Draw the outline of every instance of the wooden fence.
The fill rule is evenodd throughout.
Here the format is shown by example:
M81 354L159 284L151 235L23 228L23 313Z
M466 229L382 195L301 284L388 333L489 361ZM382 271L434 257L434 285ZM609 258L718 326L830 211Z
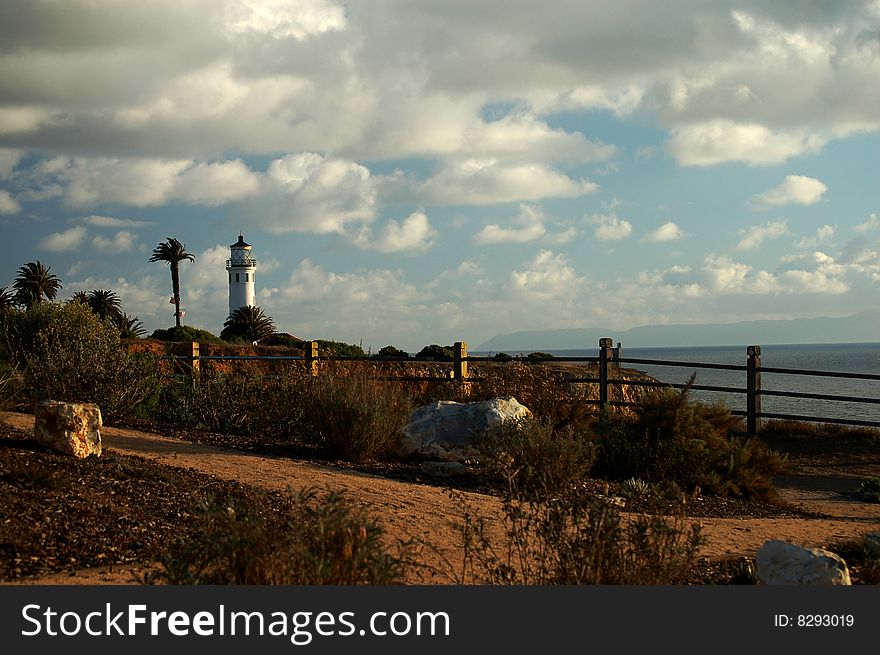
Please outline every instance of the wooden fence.
M732 410L733 414L745 417L748 435L754 436L761 430L762 419L781 419L860 426L880 427L880 421L764 412L762 408L762 397L770 396L866 404L880 404L880 399L874 398L778 390L762 389L762 373L880 381L880 374L870 374L770 367L761 366L761 346L747 346L745 363L741 365L622 357L619 346L615 349L612 338L599 339L598 356L568 356L513 358L518 361L528 361L533 363L564 362L592 363L597 365L597 375L593 377L571 377L566 379L567 383L597 384L599 392L596 400L583 399L583 402L600 406L634 406L635 402L610 400L609 389L614 386L690 388L699 391L722 392L745 395L746 410ZM623 364L635 364L744 372L745 387L672 383L614 377ZM319 375L319 361L364 361L363 357L320 356L317 341L305 343L303 356L274 356L200 355L199 342L192 342L192 351L185 355L170 355L163 359L185 360L189 370L198 374L202 362L221 361L305 361L307 373L313 376ZM468 355L468 342L460 341L453 344L453 357L448 375L443 377L405 376L390 377L386 379L404 382L412 381L427 382L447 381L468 382L480 382L480 378L471 375L467 365L471 362L493 362L504 361L494 357ZM416 358L370 357L368 362L396 361L400 362L437 361Z

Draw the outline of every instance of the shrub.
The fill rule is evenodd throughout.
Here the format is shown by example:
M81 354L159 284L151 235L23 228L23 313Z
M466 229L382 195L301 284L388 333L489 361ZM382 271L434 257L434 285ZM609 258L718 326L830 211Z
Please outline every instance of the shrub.
M624 518L617 507L608 500L594 496L581 487L575 487L561 494L544 493L537 500L513 478L502 498L501 530L492 529L492 524L464 508L465 518L460 527L465 553L458 581L482 584L528 584L539 585L562 584L608 584L651 585L680 583L688 579L695 564L702 538L697 524L686 525L681 515L669 517L656 512L648 512Z
M547 421L532 418L519 421L505 421L476 440L476 444L481 454L481 460L490 476L505 483L512 479L520 490L532 496L547 490L554 494L565 491L582 482L587 478L596 456L596 447L586 434L579 433L570 427L555 431Z
M438 361L453 361L454 357L453 346L441 346L437 344L431 344L421 349L416 356L417 358L428 359Z
M213 343L222 344L224 341L209 331L188 326L181 326L179 327L172 327L165 329L156 329L150 336L150 338L162 341L175 342L191 342L196 341L202 343Z
M742 424L722 403L707 404L692 400L687 388L678 393L668 387L645 395L630 416L605 417L595 426L599 437L599 452L596 468L598 474L609 479L620 480L635 477L651 482L671 481L689 490L699 487L705 491L722 495L751 496L766 496L772 492L772 479L781 469L783 460L758 440L742 440L730 434Z
M118 330L108 321L102 321L83 303L39 303L29 310L13 312L8 316L8 331L12 362L21 375L25 387L30 390L33 403L42 399L97 403L106 419L113 420L132 414L142 402L154 394L158 384L155 357L145 353L129 353L121 344Z
M532 363L538 363L544 360L552 359L555 357L553 355L545 352L538 351L529 353L526 357L526 360Z
M145 577L146 583L192 584L255 584L314 585L321 584L344 585L367 584L383 585L401 582L408 563L408 546L402 543L394 554L382 544L383 530L376 522L336 492L319 499L314 491L308 490L294 496L292 509L287 515L270 519L237 507L206 506L202 513L203 528L195 539L178 541L160 560L161 570Z
M346 374L328 373L310 380L306 387L309 410L306 417L307 424L311 430L311 436L338 456L348 460L361 461L381 458L390 454L396 449L398 433L407 422L412 406L408 395L401 385L372 378L367 372L353 372Z
M492 358L493 361L502 362L507 362L512 360L513 356L505 352L500 352L493 355Z
M320 355L340 357L346 357L365 358L366 354L360 345L350 344L342 342L329 340L317 340Z
M162 419L224 433L248 435L261 433L279 436L293 436L301 429L304 410L304 385L301 379L288 377L266 378L245 369L239 369L229 373L219 372L207 367L195 380L187 379L163 385L157 412Z
M409 356L408 352L399 349L391 345L389 345L380 349L377 354L377 357L400 358L408 358Z

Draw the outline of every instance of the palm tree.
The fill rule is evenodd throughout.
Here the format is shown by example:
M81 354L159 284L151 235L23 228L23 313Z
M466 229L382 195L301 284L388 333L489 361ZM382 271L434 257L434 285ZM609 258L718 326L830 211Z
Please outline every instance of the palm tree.
M224 323L224 328L220 335L221 339L228 340L238 338L254 343L271 336L275 333L274 319L265 315L262 309L254 306L246 305L235 310Z
M114 321L122 314L121 307L121 302L118 296L115 292L107 290L92 290L87 297L87 303L90 309L103 320L110 319Z
M15 290L17 302L29 309L44 299L53 300L62 287L61 280L55 275L50 273L51 267L44 266L39 260L27 264L19 268L18 275L12 284Z
M121 338L139 338L146 334L146 331L138 316L132 316L122 313L113 321L119 330Z
M168 262L170 267L172 280L173 299L175 306L175 313L176 327L181 327L180 314L180 294L179 265L181 261L185 260L194 261L196 257L186 251L186 246L174 238L168 237L166 242L160 243L153 251L152 255L149 260L151 262L163 261Z
M15 306L13 295L8 291L6 286L0 287L0 316L4 315Z
M89 303L88 294L85 290L81 290L76 292L65 302L69 303L74 302L78 302L88 306Z

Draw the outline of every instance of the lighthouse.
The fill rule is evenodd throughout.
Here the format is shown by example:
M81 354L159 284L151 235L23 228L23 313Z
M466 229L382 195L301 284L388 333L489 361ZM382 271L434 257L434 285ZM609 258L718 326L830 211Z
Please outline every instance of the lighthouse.
M256 260L252 259L252 246L244 241L243 237L240 232L237 242L230 245L230 258L225 262L229 277L229 315L239 308L247 305L256 306L255 299L255 276Z

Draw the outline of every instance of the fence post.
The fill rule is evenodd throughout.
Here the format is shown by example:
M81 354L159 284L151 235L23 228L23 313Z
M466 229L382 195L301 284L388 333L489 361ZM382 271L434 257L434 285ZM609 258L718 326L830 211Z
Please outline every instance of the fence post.
M453 380L462 381L468 378L468 363L465 359L468 357L467 342L461 341L453 343Z
M318 341L312 341L305 344L306 357L309 373L312 377L316 377L318 374L318 357L319 359L318 345Z
M747 351L747 431L749 437L754 437L761 428L761 350L760 346L748 346Z
M607 404L609 399L608 378L608 366L612 356L612 348L613 340L610 338L599 338L599 398L600 406L603 407Z
M189 354L189 365L192 376L195 377L199 375L200 371L200 343L194 340L191 344L191 351Z

